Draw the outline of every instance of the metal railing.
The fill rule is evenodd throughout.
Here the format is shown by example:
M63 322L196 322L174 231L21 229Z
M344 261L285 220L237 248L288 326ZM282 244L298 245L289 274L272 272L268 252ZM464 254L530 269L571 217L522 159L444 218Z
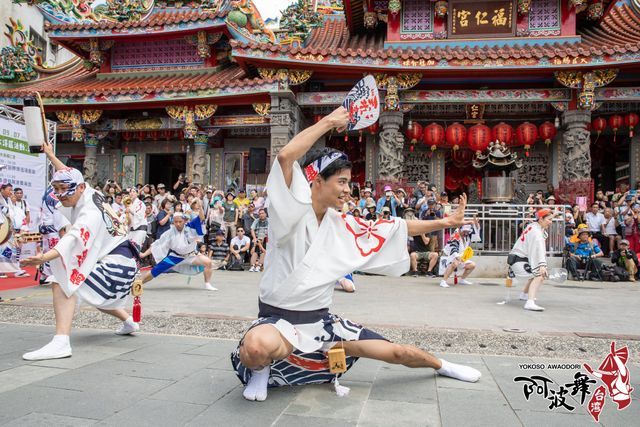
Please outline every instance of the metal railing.
M490 204L469 204L465 216L471 218L475 216L480 223L480 236L472 238L472 246L479 255L504 255L508 254L525 227L535 220L535 211L540 208L549 208L553 210L560 208L564 210L564 206L553 205L555 206L537 205L531 211L532 205ZM555 218L548 230L547 251L549 256L561 256L565 245L565 219L562 215ZM439 237L442 248L453 229L443 231ZM455 205L450 209L455 210Z

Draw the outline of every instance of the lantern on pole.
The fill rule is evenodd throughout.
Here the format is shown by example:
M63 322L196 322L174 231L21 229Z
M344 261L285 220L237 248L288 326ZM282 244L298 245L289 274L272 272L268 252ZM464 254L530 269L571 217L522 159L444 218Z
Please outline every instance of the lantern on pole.
M511 145L513 141L514 135L514 130L512 126L502 122L493 127L492 132L492 140L497 141L506 145Z
M437 147L443 145L445 138L445 132L444 128L440 125L434 122L428 125L424 128L423 137L423 141L425 145L429 146L431 151L430 154L431 155L436 151Z
M491 141L491 129L487 126L483 124L476 124L469 129L467 141L470 149L476 153L476 155L480 153L486 149Z
M531 146L534 145L538 137L538 131L537 127L533 124L529 122L525 122L518 126L516 130L516 140L519 145L523 145L525 152L525 156L528 157Z
M616 114L611 116L608 121L609 126L613 129L614 135L614 143L616 139L617 130L622 127L624 120L621 116Z
M546 121L540 125L538 130L541 138L544 139L544 143L548 146L552 143L553 138L557 135L557 131L554 124L549 121Z
M456 122L449 126L447 128L445 132L445 140L448 145L452 147L453 151L457 151L461 145L464 145L467 135L467 129L461 124Z
M634 136L634 130L635 126L639 123L640 118L637 113L630 112L625 116L624 120L625 124L629 129L629 136L632 137Z

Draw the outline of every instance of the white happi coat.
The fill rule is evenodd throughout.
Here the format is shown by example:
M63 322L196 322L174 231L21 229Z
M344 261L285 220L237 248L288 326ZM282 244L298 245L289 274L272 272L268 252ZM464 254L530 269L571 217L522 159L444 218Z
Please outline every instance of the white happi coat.
M184 258L184 260L172 268L173 271L184 274L197 274L201 269L193 269L191 263L195 258L197 254L197 244L204 234L200 217L196 216L195 218L186 223L182 231L178 231L173 225L157 240L152 243L151 248L151 252L156 264L160 263L164 258L171 254Z
M267 248L264 273L260 283L260 300L267 304L288 310L307 311L327 308L331 305L335 281L356 270L365 272L399 276L409 270L409 256L406 248L407 234L407 224L403 219L395 218L373 222L340 213L333 209L328 209L320 225L311 204L311 189L299 164L294 162L291 186L287 187L280 164L276 158L267 181L270 243Z
M43 254L56 246L60 238L59 231L70 224L67 218L62 215L58 208L60 205L54 194L53 188L49 186L42 197L40 211L40 221L39 230L42 236ZM48 262L43 265L42 270L44 276L51 276L53 278L50 263Z
M87 184L86 188L75 207L58 207L61 214L65 216L72 225L70 229L58 242L54 248L61 256L49 262L56 281L68 297L77 292L81 298L95 306L101 306L105 299L89 290L83 283L99 262L103 260L118 246L127 241L127 232L126 227L105 201L103 196ZM130 261L135 267L135 260Z
M545 242L547 234L537 222L534 222L527 226L521 235L517 240L511 252L511 253L521 257L528 258L530 267L535 276L540 267L547 266L546 255L546 246Z

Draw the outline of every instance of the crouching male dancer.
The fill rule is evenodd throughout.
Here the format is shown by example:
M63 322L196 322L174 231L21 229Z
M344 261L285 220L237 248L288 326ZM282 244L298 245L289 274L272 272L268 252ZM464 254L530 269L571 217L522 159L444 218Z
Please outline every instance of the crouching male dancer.
M471 222L464 219L466 197L462 197L459 209L446 219L430 221L406 221L400 218L380 219L375 222L337 212L349 195L352 164L343 152L326 148L308 152L316 141L332 129L343 130L349 121L348 111L340 107L314 125L299 133L278 154L267 181L269 200L269 234L271 242L267 249L265 268L260 284L259 317L247 332L231 356L232 363L241 381L246 385L243 394L246 399L262 401L267 398L267 387L331 382L336 375L330 373L325 353L332 348L344 346L348 368L361 356L412 367L427 367L436 369L438 373L465 381L476 382L482 374L473 368L447 362L413 346L391 343L377 333L329 312L335 281L354 271L358 271L399 276L409 270L409 258L406 248L407 235L419 235L448 227L460 226ZM306 155L302 169L296 160Z
M55 196L61 204L58 209L72 225L51 250L23 260L21 264L37 266L49 262L52 274L51 278L56 328L56 334L51 342L38 350L24 354L23 360L41 360L68 357L72 355L69 337L77 300L83 301L124 322L115 333L124 335L139 331L139 326L123 308L127 305L130 290L137 270L138 251L127 239L127 226L122 223L101 194L86 184L80 171L67 167L55 157L51 146L45 142L43 149L56 170L51 181Z

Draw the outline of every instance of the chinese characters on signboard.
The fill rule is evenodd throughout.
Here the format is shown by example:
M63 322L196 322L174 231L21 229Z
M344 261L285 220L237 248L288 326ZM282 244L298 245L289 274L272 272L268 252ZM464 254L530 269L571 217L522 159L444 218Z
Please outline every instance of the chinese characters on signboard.
M516 23L516 18L514 6L514 2L506 0L487 1L465 0L453 0L449 2L450 6L449 17L450 38L464 38L480 36L487 37L506 37L515 35Z

